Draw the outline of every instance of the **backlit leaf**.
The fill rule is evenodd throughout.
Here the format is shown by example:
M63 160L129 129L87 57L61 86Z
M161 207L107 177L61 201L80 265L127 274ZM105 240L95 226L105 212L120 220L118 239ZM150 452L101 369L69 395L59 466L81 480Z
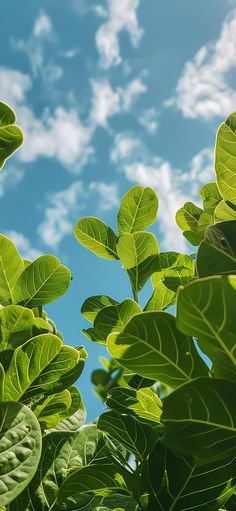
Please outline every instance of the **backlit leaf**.
M236 155L236 138L235 134L236 128L236 114L232 113L220 126L217 133L215 159L215 167L218 187L221 195L224 200L229 201L233 204L236 204L236 169L235 165Z
M6 104L0 101L0 170L2 169L7 159L22 145L23 139L23 134L20 128L15 124L16 120L16 116L14 111Z
M98 256L110 260L114 260L118 259L116 248L117 237L111 228L101 220L97 218L93 217L85 217L78 221L75 227L74 233L76 238L80 243L83 246L94 253Z
M13 289L16 282L24 268L24 264L13 242L6 237L2 234L0 234L0 304L5 305L12 303L12 299Z
M136 185L127 192L122 199L117 219L118 221L118 229L119 235L126 233L132 233L143 230L155 222L158 208L158 199L156 193L152 188Z

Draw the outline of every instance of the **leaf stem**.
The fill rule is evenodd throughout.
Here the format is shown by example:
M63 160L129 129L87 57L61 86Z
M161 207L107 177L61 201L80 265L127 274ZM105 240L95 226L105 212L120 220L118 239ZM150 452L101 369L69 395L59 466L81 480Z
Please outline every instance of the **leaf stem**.
M137 291L133 291L133 295L134 299L138 305L139 302L138 299L138 292Z

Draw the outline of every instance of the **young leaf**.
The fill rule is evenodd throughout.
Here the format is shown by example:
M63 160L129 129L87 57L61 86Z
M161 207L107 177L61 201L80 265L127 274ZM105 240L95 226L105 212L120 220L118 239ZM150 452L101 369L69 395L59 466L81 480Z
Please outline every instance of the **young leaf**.
M121 203L117 218L118 224L118 231L119 235L126 233L134 233L138 231L142 231L155 222L158 208L158 199L156 194L152 188L147 187L147 188L137 185L130 189L124 196Z
M16 116L14 111L6 104L0 101L0 170L2 169L7 159L22 145L23 139L23 134L20 128L15 124L16 120Z
M153 263L158 252L158 245L156 237L153 234L144 232L137 232L133 234L124 234L119 237L117 245L117 252L120 259L125 270L127 270L132 286L133 292L135 293L141 290L144 285L153 272Z
M197 269L199 276L203 277L215 274L232 274L236 273L236 239L235 235L236 231L236 220L233 221L225 222L210 226L205 233L205 239L200 245L197 257Z
M144 377L158 380L167 385L173 388L198 375L202 375L207 374L207 368L196 352L192 339L181 334L177 329L175 325L175 319L172 315L162 312L146 312L144 313L135 315L129 322L121 333L110 334L108 338L108 348L112 356L124 367Z
M86 299L81 308L81 313L84 317L85 318L92 323L94 322L95 318L99 311L105 307L112 305L117 305L118 303L117 301L105 295L100 295L96 296L93 296L87 299Z
M38 307L51 302L55 300L64 294L68 288L71 280L71 274L67 267L61 264L58 258L52 255L43 255L37 259L22 272L15 285L13 291L13 299L14 303L20 304L31 308Z
M169 395L163 402L163 412L162 419L165 426L165 431L163 441L166 446L171 449L182 455L186 455L193 456L198 465L209 463L219 460L228 458L233 459L236 455L236 419L235 412L236 386L229 381L213 378L198 378L183 385Z
M76 238L80 243L83 246L94 253L98 256L110 260L117 260L118 258L116 250L116 246L117 238L115 234L111 228L101 220L97 218L93 217L85 217L78 221L75 227L74 233Z
M200 348L213 362L213 372L215 376L229 379L236 382L235 370L236 360L235 316L236 284L236 277L225 277L216 276L203 279L195 280L184 287L179 289L177 305L177 326L183 333L197 337Z
M218 188L223 199L232 203L232 204L236 204L236 175L235 166L236 144L236 139L235 135L236 127L236 114L232 113L220 126L217 133L215 157L215 166Z
M16 498L28 485L36 472L40 458L41 452L41 436L40 427L36 418L32 411L27 407L20 403L9 402L5 403L0 403L0 428L1 432L0 453L1 462L0 471L1 505L6 506Z
M162 405L161 401L155 391L151 390L150 388L146 388L137 390L122 388L116 387L118 388L113 388L107 397L106 403L108 407L119 413L124 413L128 415L130 414L134 416L138 419L143 419L148 420L154 422L160 423L161 416L162 412Z
M0 304L5 305L12 303L12 294L14 286L16 282L24 268L24 264L13 242L6 237L2 234L0 234Z

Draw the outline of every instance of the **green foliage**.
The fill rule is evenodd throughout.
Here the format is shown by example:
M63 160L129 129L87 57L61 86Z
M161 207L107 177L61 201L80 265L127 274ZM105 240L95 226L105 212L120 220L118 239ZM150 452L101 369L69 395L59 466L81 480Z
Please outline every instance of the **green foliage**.
M23 139L23 134L20 128L15 124L16 120L16 116L14 110L4 103L0 102L0 170L2 169L7 159L22 145Z
M159 252L159 244L154 234L145 230L155 222L158 206L157 194L150 188L135 185L122 199L117 219L117 234L100 219L90 217L79 220L75 228L75 235L79 243L99 257L118 262L130 281L132 296L120 301L102 294L88 298L82 306L81 313L91 325L82 331L92 341L105 345L112 356L110 360L101 357L103 367L93 370L92 380L98 397L106 402L107 410L92 424L84 425L86 414L83 402L75 383L83 369L86 353L84 349L66 346L55 324L49 319L43 306L65 294L71 279L70 271L54 256L45 255L32 262L23 260L11 241L0 234L0 419L1 425L0 448L0 501L3 511L172 511L218 511L235 509L236 469L236 424L235 417L236 383L235 377L236 329L235 311L236 295L236 173L235 113L219 128L216 145L216 181L203 186L199 193L203 207L187 202L177 213L177 221L186 239L199 248L197 254L187 255L175 252ZM152 294L142 309L139 294L148 281L153 287Z

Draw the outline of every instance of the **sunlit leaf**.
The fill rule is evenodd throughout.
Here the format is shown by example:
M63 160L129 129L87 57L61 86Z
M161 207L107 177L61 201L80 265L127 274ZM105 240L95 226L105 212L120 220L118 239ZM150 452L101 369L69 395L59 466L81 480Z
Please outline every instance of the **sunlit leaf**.
M151 390L150 388L146 388L137 390L122 388L117 387L117 388L112 389L107 398L106 403L108 407L119 413L135 415L137 419L142 419L149 420L155 422L160 423L161 416L162 412L162 405L161 401L155 391Z
M236 220L236 210L234 209L228 204L224 201L222 200L217 206L215 209L214 214L214 219L216 223L221 222L227 221Z
M0 304L5 305L12 303L13 288L16 282L24 268L24 264L13 242L6 237L2 234L0 234Z
M235 135L236 127L236 114L232 113L220 126L217 133L215 157L215 167L218 187L221 195L224 200L229 201L234 204L236 204L236 169L235 165L236 153L236 139Z
M236 220L233 221L224 222L213 225L208 228L205 233L205 239L201 244L197 256L197 269L199 276L203 277L216 274L236 274Z
M199 194L202 199L203 203L205 209L214 208L216 208L217 204L222 200L222 198L219 192L216 182L210 182L204 185L203 185L199 191Z
M111 228L101 220L97 218L93 217L85 217L78 221L75 227L74 233L76 238L80 243L80 244L100 257L111 260L115 260L118 259L116 248L117 237Z
M14 110L6 104L0 101L0 170L2 169L7 159L22 145L23 139L23 134L20 128L16 124L16 116Z
M156 193L152 188L136 185L127 192L122 199L117 219L118 221L118 229L119 235L126 233L134 233L138 231L142 231L155 222L158 208L158 199Z
M105 307L112 305L117 305L118 303L117 301L105 295L96 295L98 296L93 296L87 299L86 299L81 308L81 314L89 321L93 323L98 312Z

